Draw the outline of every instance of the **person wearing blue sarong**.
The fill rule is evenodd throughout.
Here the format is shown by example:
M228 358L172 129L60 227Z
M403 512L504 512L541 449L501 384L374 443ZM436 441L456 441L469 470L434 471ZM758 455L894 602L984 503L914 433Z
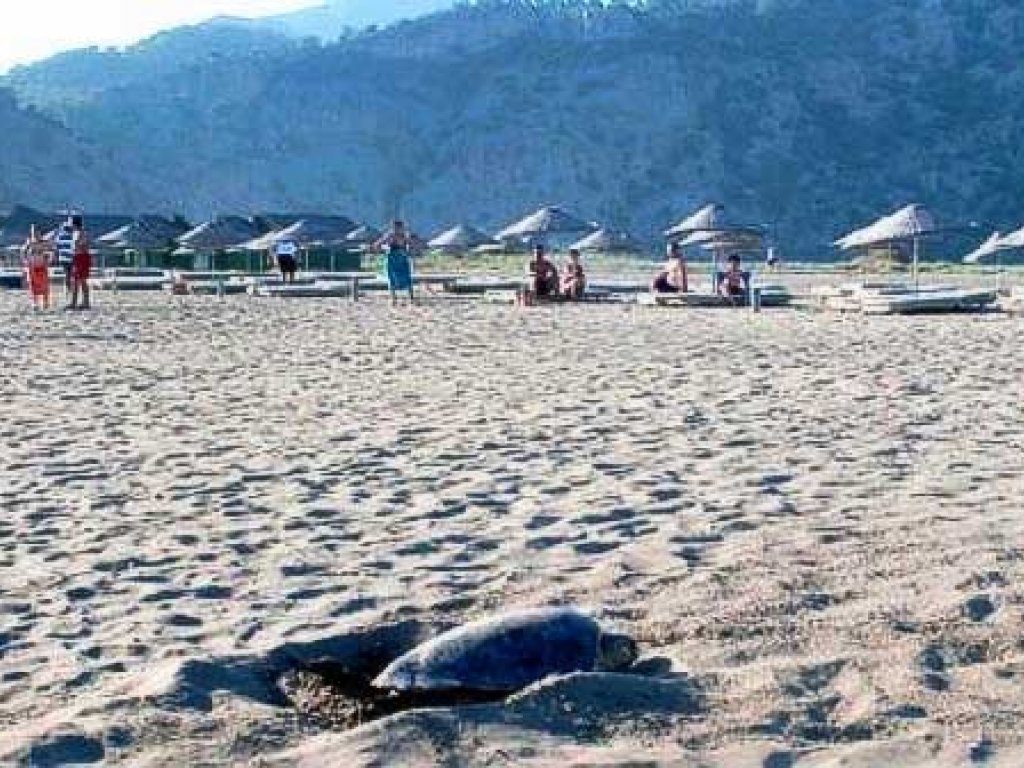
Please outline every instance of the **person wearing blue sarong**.
M407 292L410 302L414 302L414 292L412 270L412 241L403 221L397 219L393 224L391 231L384 236L377 244L384 250L385 272L392 303L396 305L398 292Z

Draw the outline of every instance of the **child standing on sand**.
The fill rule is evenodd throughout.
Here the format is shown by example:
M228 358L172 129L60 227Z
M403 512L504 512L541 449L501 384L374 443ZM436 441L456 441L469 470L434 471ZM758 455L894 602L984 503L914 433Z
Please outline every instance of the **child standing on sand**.
M49 271L52 255L51 245L40 237L36 225L31 225L30 235L23 248L23 262L26 275L28 288L34 309L49 309L50 303L50 292Z

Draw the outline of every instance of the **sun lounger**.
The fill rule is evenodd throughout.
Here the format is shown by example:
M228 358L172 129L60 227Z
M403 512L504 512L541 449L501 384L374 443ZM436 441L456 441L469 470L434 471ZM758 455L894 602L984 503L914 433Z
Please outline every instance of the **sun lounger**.
M950 285L937 285L915 286L905 283L870 283L848 284L820 289L810 296L806 306L827 310L857 312L865 314L898 314L983 311L996 303L998 297L995 291L966 289Z
M13 290L21 290L24 286L24 276L22 270L2 270L0 273L0 289Z
M318 281L309 283L255 285L250 287L250 293L254 296L276 298L334 298L341 297L352 298L354 282L344 282L338 281L332 282Z
M103 272L97 277L90 280L91 287L100 290L127 291L160 291L171 282L172 278L169 272L157 269L111 269Z

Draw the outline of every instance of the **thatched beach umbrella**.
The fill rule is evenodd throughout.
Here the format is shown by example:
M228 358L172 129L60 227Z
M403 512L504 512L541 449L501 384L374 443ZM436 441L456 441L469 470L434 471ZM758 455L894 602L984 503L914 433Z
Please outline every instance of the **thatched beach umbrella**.
M687 237L695 233L715 231L724 226L724 206L718 203L710 203L701 208L664 232L665 236L672 240L676 240Z
M250 220L236 216L223 216L203 223L179 237L177 241L180 245L196 250L224 250L242 245L259 234L257 226Z
M916 286L919 276L920 238L938 232L934 217L923 205L911 204L860 229L854 231L835 241L835 245L844 250L849 250L882 245L891 245L900 242L911 242L913 250L912 268Z
M245 243L241 247L250 250L269 250L275 243L288 240L304 247L322 246L349 245L348 236L356 227L355 223L343 216L312 216L299 220L283 228L269 232Z
M764 234L760 229L738 227L733 229L701 231L694 232L678 242L682 246L698 246L706 250L715 250L723 252L739 252L759 250L763 246Z
M973 264L979 263L991 257L997 256L1000 252L1007 249L1003 242L1003 238L998 231L993 233L981 244L973 251L963 258L964 263Z
M364 246L372 244L378 241L384 235L381 231L369 225L364 224L358 226L346 235L345 239L347 243L356 246Z
M468 224L460 224L437 235L426 244L431 248L452 253L465 253L481 246L497 244L495 239L478 229Z
M134 217L129 215L111 214L86 214L83 216L86 227L94 236L100 236L104 235L128 225L134 221Z
M500 240L520 240L544 238L555 235L579 235L596 230L596 225L589 223L557 206L546 206L529 215L500 231L496 237Z
M31 228L34 224L41 235L57 227L64 217L45 213L26 206L17 205L8 214L0 231L0 248L7 248L20 247L28 239Z
M1000 250L1006 250L1024 248L1024 227L1010 233L1000 238L999 242Z
M601 228L572 244L571 248L586 252L613 253L637 253L643 251L643 246L626 232L616 231L605 228Z
M184 224L154 215L144 215L123 226L97 238L97 242L100 246L116 250L134 250L138 251L172 249L177 238L183 235L188 230Z

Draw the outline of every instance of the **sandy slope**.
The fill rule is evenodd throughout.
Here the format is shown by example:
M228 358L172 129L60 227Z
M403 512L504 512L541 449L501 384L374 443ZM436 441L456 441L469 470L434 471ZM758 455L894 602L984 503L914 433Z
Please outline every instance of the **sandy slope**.
M1011 766L1024 763L1024 624L1024 412L1023 320L1002 317L848 318L791 312L663 311L612 306L526 310L444 301L394 310L380 302L212 300L101 296L94 314L32 316L20 296L0 294L0 731L0 761L125 760L144 765L268 762L431 764L460 755L472 764L612 764L645 754L669 764L767 765L967 764L973 755ZM317 734L276 705L262 675L283 645L318 640L401 618L444 624L514 606L577 602L639 637L647 654L670 657L674 671L654 688L574 683L529 694L518 707L406 715L345 734Z

